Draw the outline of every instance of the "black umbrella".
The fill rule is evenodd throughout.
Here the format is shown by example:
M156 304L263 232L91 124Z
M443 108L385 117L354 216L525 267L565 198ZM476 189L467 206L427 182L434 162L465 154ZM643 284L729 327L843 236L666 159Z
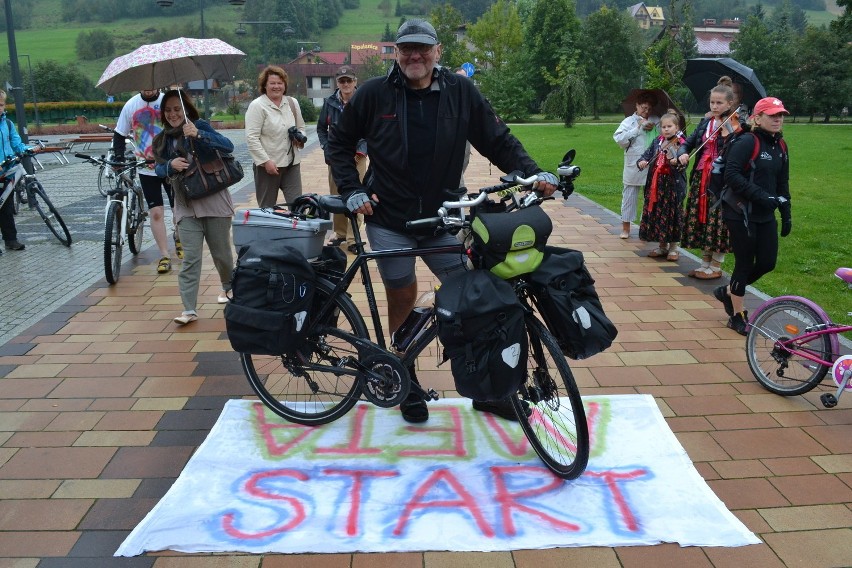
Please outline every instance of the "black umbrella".
M651 94L657 102L652 107L650 114L652 116L660 117L670 109L678 110L676 105L668 94L663 89L633 89L622 102L623 111L625 116L630 116L636 112L636 102L639 97L644 94Z
M742 88L742 102L752 109L758 100L767 96L765 90L754 71L748 67L731 58L697 58L687 60L683 81L704 110L709 109L709 91L716 86L719 78L725 75L729 76L735 84L739 84Z

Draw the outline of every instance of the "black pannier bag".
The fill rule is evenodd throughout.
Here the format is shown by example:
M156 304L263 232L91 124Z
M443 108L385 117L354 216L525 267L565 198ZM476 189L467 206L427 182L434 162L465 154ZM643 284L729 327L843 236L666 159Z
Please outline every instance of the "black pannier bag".
M450 360L457 391L463 396L480 401L498 400L516 392L523 381L526 373L527 343L523 309L511 285L485 270L474 270L455 274L442 283L436 294L435 309L438 326L438 336L444 347L444 360Z
M581 251L548 246L541 264L529 278L532 294L541 316L550 332L555 336L564 354L573 359L586 359L610 347L617 334L617 328L606 316L594 287L594 280L585 265Z
M476 208L471 226L473 237L473 251L479 260L476 267L489 270L501 278L506 279L533 272L541 262L545 245L552 231L552 220L541 207L533 206L509 212L501 211L488 211L481 207Z
M225 308L224 315L229 339L234 351L259 355L280 355L294 351L301 341L307 322L315 289L315 276L313 268L300 251L292 247L267 241L258 241L241 248L232 279L232 300Z

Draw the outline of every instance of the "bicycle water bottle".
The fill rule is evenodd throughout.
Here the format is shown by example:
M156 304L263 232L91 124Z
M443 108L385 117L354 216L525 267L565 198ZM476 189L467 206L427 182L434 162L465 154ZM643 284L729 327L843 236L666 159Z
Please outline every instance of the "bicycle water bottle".
M401 353L405 352L422 334L426 327L434 312L435 291L426 291L418 299L414 307L399 328L393 333L391 343L394 350Z

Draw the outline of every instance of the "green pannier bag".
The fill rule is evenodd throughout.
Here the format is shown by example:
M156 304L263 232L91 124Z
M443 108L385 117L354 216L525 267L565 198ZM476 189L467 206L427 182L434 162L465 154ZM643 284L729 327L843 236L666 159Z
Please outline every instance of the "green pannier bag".
M475 211L471 226L475 264L479 268L487 269L500 278L507 279L533 272L542 262L544 255L543 250L552 231L552 220L540 206L532 206L508 212Z

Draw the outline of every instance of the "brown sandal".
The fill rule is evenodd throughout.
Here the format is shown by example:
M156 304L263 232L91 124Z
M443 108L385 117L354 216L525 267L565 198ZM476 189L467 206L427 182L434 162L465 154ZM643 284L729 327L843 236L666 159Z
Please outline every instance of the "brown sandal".
M660 258L665 257L669 254L667 249L662 249L658 247L653 249L647 253L647 257L654 258Z
M675 250L676 251L670 251L666 257L666 260L669 261L675 262L679 260L679 251Z

